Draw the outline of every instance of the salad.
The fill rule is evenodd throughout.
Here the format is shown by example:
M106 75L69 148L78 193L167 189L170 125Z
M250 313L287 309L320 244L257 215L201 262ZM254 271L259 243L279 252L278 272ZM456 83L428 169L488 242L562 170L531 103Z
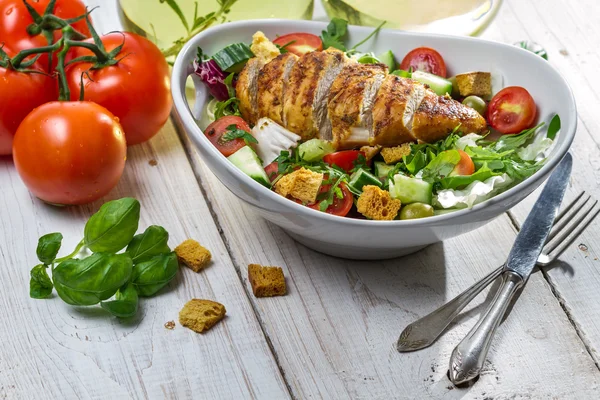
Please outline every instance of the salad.
M534 99L524 87L492 88L495 77L488 71L466 71L448 79L445 59L435 49L420 47L402 55L390 50L380 55L359 51L358 47L371 36L349 49L343 41L347 22L334 18L320 37L309 33L293 33L269 39L261 31L254 34L251 44L233 43L209 57L199 49L195 69L212 96L200 125L209 141L238 168L259 183L294 202L337 216L380 220L415 219L472 207L518 184L541 168L560 128L559 115L535 125L537 110Z

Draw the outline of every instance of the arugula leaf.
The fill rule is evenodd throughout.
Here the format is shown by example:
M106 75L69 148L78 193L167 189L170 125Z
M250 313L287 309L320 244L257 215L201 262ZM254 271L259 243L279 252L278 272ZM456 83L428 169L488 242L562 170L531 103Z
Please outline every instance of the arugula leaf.
M235 89L233 86L233 81L235 73L231 72L222 82L226 85L229 97L231 98L235 98L236 96Z
M548 129L546 137L552 140L556 137L556 135L561 128L561 122L560 118L558 114L556 114L551 120Z
M333 18L327 27L327 31L322 31L321 39L323 44L323 49L327 49L333 47L342 51L346 51L347 50L342 40L347 32L348 21L340 18Z
M399 69L398 70L394 70L391 74L405 78L412 78L412 72Z
M417 150L416 152L408 156L403 157L403 161L409 173L413 175L422 169L427 165L427 157L425 153L421 150Z
M235 124L232 124L227 127L227 132L221 136L221 141L226 142L231 141L239 138L244 140L246 144L255 143L259 142L249 133L243 130L237 128Z
M279 50L281 54L284 54L288 52L287 47L295 43L297 41L295 40L291 40L283 45L275 44L276 46Z
M543 122L532 128L524 130L517 134L506 135L502 135L497 141L493 147L497 151L513 150L525 144L536 132L540 128L546 123Z
M360 152L357 158L353 163L353 167L350 171L350 173L356 172L357 170L362 168L363 169L368 171L370 169L367 163L367 160L365 156L361 153Z
M442 178L440 181L441 187L445 189L459 189L463 188L467 186L475 181L484 181L492 176L503 174L501 173L492 171L485 163L480 169L471 175L450 176Z
M431 183L439 180L449 175L457 164L460 162L461 156L457 150L447 150L440 153L422 170L423 172L422 179Z
M224 101L220 101L216 103L214 112L215 120L217 120L224 116L231 116L229 115L241 116L241 111L240 113L239 106L240 101L237 97L233 97Z
M532 52L538 55L546 60L548 60L548 55L546 51L542 46L537 43L532 41L524 40L513 44L524 49Z

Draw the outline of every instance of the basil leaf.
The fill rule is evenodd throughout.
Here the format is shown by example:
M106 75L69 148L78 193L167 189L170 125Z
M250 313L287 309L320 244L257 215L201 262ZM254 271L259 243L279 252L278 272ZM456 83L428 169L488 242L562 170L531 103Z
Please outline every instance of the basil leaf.
M171 250L167 244L169 236L168 232L163 227L155 225L151 225L141 234L135 235L127 247L127 252L131 257L134 264L141 262L146 261L156 255L164 253L169 253Z
M461 156L457 150L449 150L439 153L423 170L422 179L429 182L433 182L449 175L457 164L460 162Z
M129 282L125 287L118 290L115 296L115 300L101 302L101 307L109 312L116 317L123 318L131 317L137 313L138 305L138 294L134 286Z
M53 289L53 285L48 275L47 270L47 265L41 264L32 268L30 272L30 298L41 299L48 298L51 294Z
M551 120L548 129L546 137L550 139L553 140L558 132L561 128L561 122L560 118L558 114L556 114Z
M150 260L139 263L134 266L131 280L140 296L151 296L168 284L175 276L178 270L179 266L176 254L173 252L154 256Z
M73 305L94 305L113 296L119 288L123 286L131 277L133 264L131 258L127 253L119 254L96 253L84 259L70 259L62 262L53 271L54 284L58 294L66 303Z
M140 211L140 204L136 199L130 198L122 198L122 199L110 201L101 206L98 212L91 216L85 226L84 233L85 243L89 249L95 252L117 252L126 246L132 239L138 227Z
M36 251L38 259L45 264L51 264L56 257L60 248L63 237L62 233L49 233L39 238L37 247Z

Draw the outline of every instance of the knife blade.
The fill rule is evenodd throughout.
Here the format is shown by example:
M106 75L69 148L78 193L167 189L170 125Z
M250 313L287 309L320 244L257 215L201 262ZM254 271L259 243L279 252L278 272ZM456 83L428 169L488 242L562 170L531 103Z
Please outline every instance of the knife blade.
M545 242L550 232L568 184L572 168L572 157L568 152L548 180L542 192L522 226L509 255L502 274L503 281L490 306L477 323L454 350L450 359L448 378L456 385L470 381L479 375L485 361L494 334L508 307L518 290L525 285L543 248Z

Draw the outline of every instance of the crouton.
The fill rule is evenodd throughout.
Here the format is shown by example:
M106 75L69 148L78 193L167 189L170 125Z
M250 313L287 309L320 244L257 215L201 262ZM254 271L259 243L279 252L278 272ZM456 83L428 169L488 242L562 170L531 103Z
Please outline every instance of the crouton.
M253 36L253 40L250 48L252 52L261 62L265 64L269 62L278 56L280 52L276 45L271 42L261 31L257 31Z
M248 277L255 297L267 297L285 295L286 293L286 285L284 275L282 269L279 267L267 266L263 266L256 264L250 264L248 267Z
M306 204L314 203L316 199L320 187L323 180L323 174L312 171L303 167L295 171L280 178L275 184L275 191L279 194L285 197L289 196L301 201Z
M217 302L209 300L193 299L186 303L179 313L179 320L180 324L198 333L202 333L210 329L218 322L223 319L226 313L225 307L221 304Z
M363 187L363 191L357 202L357 210L366 217L375 220L392 220L396 217L401 206L401 201L396 199L392 199L389 192L381 189L379 187L372 185L367 185Z
M399 162L404 156L408 156L411 152L409 143L405 143L401 145L394 147L385 147L381 149L381 154L386 164L391 164Z
M362 146L359 150L365 153L365 157L367 161L371 160L374 157L381 151L381 146Z
M210 251L202 246L196 241L192 239L188 239L183 242L174 249L179 261L191 269L195 272L198 272L205 268L211 260L211 255Z
M482 97L486 97L491 96L492 91L491 84L491 73L487 72L470 72L468 73L460 74L456 75L456 82L461 96L465 97L470 95L474 95Z

